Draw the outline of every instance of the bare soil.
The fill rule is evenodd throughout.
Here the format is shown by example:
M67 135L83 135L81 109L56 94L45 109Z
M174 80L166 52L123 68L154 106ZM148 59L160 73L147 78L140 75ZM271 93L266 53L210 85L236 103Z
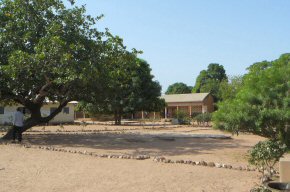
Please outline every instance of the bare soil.
M0 192L53 191L63 192L70 191L100 192L113 191L127 192L134 191L166 191L170 192L181 191L248 191L259 182L259 172L252 172L187 165L183 164L171 164L157 163L150 159L140 161L129 159L110 159L78 154L66 153L33 148L24 148L17 145L0 145ZM33 128L33 132L24 133L24 143L34 146L50 146L70 150L86 151L94 154L125 155L138 155L163 156L169 159L214 162L228 164L235 166L247 166L247 151L259 141L265 138L248 134L242 134L236 136L206 127L195 127L145 124L147 125L114 126L108 125L93 125L81 126L73 125L38 127ZM196 138L190 137L196 135L224 135L231 136L231 139Z

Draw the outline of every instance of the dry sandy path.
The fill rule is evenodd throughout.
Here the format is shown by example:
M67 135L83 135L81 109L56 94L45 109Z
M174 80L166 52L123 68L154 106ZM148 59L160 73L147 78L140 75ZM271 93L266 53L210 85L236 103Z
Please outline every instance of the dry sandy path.
M187 165L154 163L151 159L142 161L118 159L106 159L76 154L65 153L13 146L0 145L0 192L63 192L126 192L134 192L138 191L143 192L201 192L199 191L212 192L227 191L240 192L247 191L258 182L257 172L249 172Z

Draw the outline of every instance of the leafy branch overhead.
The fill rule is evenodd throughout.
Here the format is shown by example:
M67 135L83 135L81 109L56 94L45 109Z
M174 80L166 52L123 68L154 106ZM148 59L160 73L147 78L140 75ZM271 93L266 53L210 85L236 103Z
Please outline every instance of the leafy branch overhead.
M84 6L76 7L73 0L69 2L73 5L68 9L61 0L48 0L44 1L34 0L2 0L0 6L0 101L6 103L19 103L31 111L31 117L25 122L24 131L37 124L47 122L53 118L69 101L76 100L84 100L97 102L101 102L111 94L120 90L125 90L129 88L127 84L118 84L120 79L129 82L131 77L127 75L130 71L130 65L136 64L137 54L142 53L134 48L131 52L127 51L121 38L113 35L107 30L103 32L98 31L96 27L97 21L103 17L101 16L94 18L87 14ZM40 109L47 101L51 101L59 103L59 107L47 117L42 117ZM125 94L123 98L128 98Z

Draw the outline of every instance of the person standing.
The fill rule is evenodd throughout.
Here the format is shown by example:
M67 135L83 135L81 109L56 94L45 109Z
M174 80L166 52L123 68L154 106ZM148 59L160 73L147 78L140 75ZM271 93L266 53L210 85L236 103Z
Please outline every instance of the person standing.
M17 135L17 138L20 143L22 140L22 130L24 118L23 112L22 114L21 109L22 108L18 107L14 117L14 121L13 134L13 141L15 141Z

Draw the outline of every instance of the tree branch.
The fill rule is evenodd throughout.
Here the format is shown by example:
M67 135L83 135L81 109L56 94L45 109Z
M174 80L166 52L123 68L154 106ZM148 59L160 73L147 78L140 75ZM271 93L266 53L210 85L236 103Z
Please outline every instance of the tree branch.
M69 101L65 101L61 102L57 109L50 114L50 115L46 117L42 117L41 120L42 123L46 123L52 119L59 113L60 113L65 106L66 106Z
M45 74L46 84L40 88L39 92L36 96L36 98L32 101L35 103L42 103L46 96L47 96L47 92L46 89L52 85L52 83L46 75Z

